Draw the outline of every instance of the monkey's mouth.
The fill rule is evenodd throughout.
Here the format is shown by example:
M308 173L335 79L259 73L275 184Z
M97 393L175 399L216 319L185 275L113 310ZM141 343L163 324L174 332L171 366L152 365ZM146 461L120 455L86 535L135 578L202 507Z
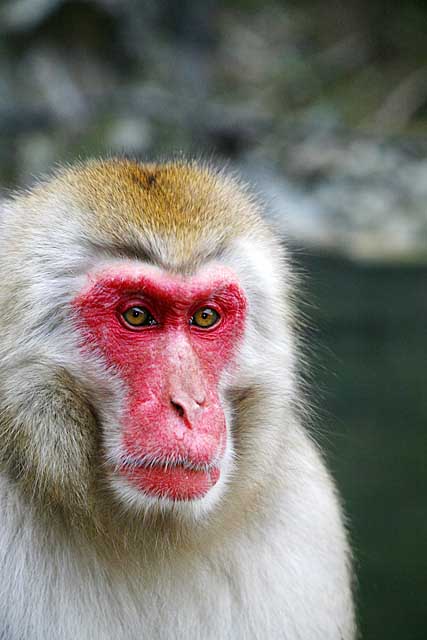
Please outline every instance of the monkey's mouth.
M199 499L205 496L212 487L218 482L220 475L220 470L216 464L209 465L205 464L195 464L188 460L166 461L144 460L138 461L126 458L122 462L118 469L119 473L129 481L132 486L153 497L168 498L175 501L192 500Z

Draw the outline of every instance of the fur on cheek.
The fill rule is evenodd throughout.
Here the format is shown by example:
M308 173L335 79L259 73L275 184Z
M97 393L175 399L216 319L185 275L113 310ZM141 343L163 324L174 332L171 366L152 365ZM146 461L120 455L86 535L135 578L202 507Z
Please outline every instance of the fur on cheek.
M89 506L90 487L94 478L95 460L97 445L97 426L95 417L81 388L65 370L48 370L42 366L33 365L20 369L17 373L18 377L32 380L31 388L24 387L19 394L13 393L10 401L8 389L3 389L2 410L2 437L1 460L11 477L29 494L42 501L45 506L62 506L72 511L86 511ZM17 383L12 375L8 382L12 388Z

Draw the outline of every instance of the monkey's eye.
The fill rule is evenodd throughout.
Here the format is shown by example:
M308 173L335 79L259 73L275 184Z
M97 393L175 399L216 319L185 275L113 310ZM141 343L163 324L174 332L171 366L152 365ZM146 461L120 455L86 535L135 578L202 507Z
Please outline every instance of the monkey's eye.
M217 324L220 319L220 315L218 313L215 309L208 307L198 309L190 319L190 324L197 327L205 329L209 328Z
M124 311L122 314L124 321L129 325L133 327L137 327L150 326L157 324L154 318L146 308L138 306L132 306Z

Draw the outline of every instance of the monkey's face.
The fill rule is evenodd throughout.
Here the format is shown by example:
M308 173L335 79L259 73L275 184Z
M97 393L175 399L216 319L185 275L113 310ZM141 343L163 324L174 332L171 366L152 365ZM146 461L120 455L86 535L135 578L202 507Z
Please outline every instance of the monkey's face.
M232 367L235 355L245 327L246 299L234 273L225 267L212 266L187 277L170 274L156 267L137 263L117 262L92 272L86 285L74 301L81 338L81 351L99 354L110 372L120 380L123 391L116 419L103 426L103 438L108 477L124 500L144 505L153 503L211 500L222 492L231 455L225 403L221 396L222 381Z

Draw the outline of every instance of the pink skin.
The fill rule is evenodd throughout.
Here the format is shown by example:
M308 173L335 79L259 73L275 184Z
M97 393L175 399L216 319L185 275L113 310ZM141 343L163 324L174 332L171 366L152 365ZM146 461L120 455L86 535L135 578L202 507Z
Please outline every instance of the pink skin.
M123 265L109 267L90 276L88 285L73 302L84 334L83 347L101 351L107 362L117 370L127 390L122 431L124 458L118 472L132 484L148 495L179 500L190 500L203 497L220 478L220 462L226 446L226 423L218 392L218 383L225 366L230 363L244 329L246 300L232 271L221 267L212 268L192 277L184 277L165 273L154 267ZM128 326L122 314L133 305L147 308L157 323L152 326L134 327ZM193 314L202 307L213 307L220 316L220 321L208 330L189 324Z

